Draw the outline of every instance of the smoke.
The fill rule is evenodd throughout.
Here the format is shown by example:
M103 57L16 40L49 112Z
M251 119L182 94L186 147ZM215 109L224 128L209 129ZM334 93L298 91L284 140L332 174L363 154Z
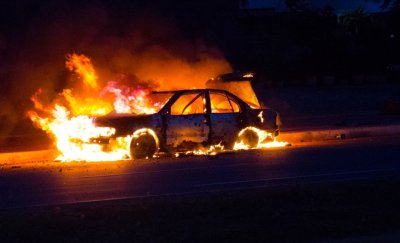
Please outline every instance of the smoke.
M185 37L176 26L171 16L166 16L158 12L155 8L139 6L138 9L113 9L103 3L93 2L82 3L66 1L47 2L41 5L31 2L35 7L29 18L15 30L9 29L7 33L0 33L0 55L2 94L5 99L1 102L2 107L7 107L7 113L8 119L3 119L0 127L9 128L1 130L3 136L7 133L12 133L18 130L18 122L26 120L24 112L32 108L30 98L38 88L42 88L43 92L42 96L51 101L66 87L79 89L77 77L65 69L65 59L67 55L73 52L86 55L90 57L98 75L99 82L104 85L111 80L117 80L121 77L133 77L123 80L125 84L134 86L146 84L153 89L162 90L198 88L202 88L208 79L222 73L231 71L231 67L222 54L218 49L200 40Z

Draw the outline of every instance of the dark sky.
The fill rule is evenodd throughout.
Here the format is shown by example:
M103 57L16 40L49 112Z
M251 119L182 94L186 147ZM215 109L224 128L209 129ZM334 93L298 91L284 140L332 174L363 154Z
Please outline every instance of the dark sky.
M331 6L335 9L337 13L339 13L344 10L349 10L359 8L357 7L362 7L369 12L377 12L381 11L380 7L381 3L379 1L369 0L311 0L306 0L307 4L313 8L322 8L327 5ZM249 0L249 8L259 8L272 7L279 11L285 10L285 5L283 0Z

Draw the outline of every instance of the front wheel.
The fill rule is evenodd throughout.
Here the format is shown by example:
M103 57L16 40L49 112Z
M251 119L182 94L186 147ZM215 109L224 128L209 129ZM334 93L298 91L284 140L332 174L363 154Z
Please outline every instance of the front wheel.
M156 153L157 149L157 144L155 140L151 134L145 133L147 134L143 134L136 138L133 138L130 145L130 154L132 159L137 159L150 158Z

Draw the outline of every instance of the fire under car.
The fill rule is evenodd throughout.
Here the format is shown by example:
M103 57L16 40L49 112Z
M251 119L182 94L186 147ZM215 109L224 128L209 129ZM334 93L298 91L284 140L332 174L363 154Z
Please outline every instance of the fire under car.
M269 108L261 108L248 77L244 74L240 76L236 75L226 75L207 81L207 88L203 89L168 91L153 92L148 97L154 105L154 114L116 114L95 118L95 124L99 127L106 127L115 129L115 133L109 137L92 138L91 142L102 144L106 147L112 140L121 137L131 136L129 144L129 155L131 159L142 158L148 158L159 152L172 153L183 152L218 144L228 149L232 149L235 143L240 140L245 143L251 148L256 146L260 141L260 137L254 129L265 131L271 136L261 139L272 139L279 134L280 119L277 112Z

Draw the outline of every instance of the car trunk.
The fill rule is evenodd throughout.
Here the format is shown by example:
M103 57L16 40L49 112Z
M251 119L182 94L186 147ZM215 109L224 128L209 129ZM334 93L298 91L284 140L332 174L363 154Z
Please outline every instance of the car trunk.
M206 84L206 88L218 89L222 89L227 91L235 95L244 101L248 104L254 109L260 109L261 107L256 95L252 87L251 82L252 74L248 74L240 75L228 74L230 75L223 75L216 78L208 80ZM251 77L247 77L247 75L250 76Z

